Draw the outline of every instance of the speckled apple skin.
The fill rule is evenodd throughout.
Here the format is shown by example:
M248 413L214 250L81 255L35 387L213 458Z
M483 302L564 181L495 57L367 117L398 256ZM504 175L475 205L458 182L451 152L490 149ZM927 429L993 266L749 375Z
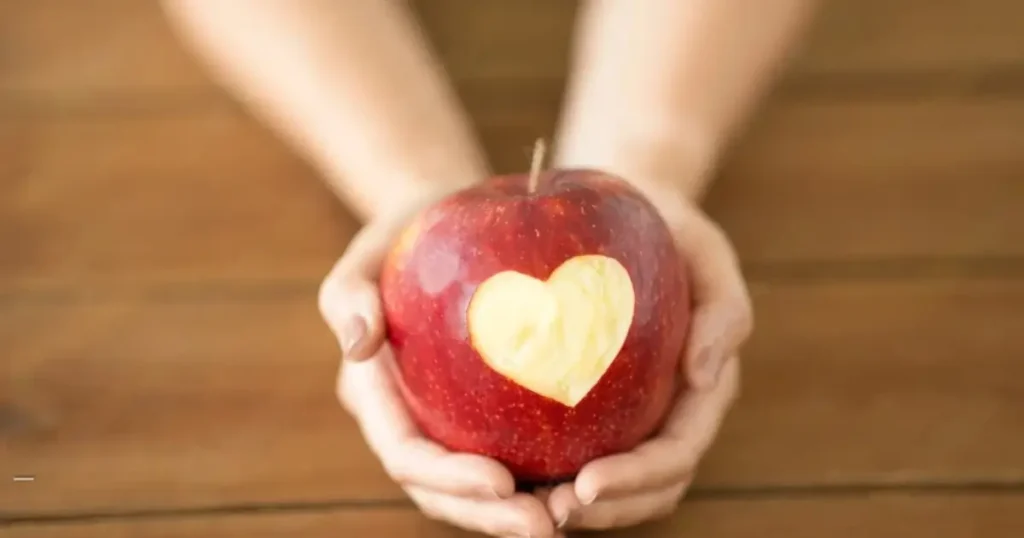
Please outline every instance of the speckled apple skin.
M546 483L572 478L583 465L596 458L631 449L657 431L681 386L680 363L690 324L691 306L686 268L667 227L652 205L624 181L591 170L547 171L539 178L537 191L529 193L527 175L502 176L448 197L419 215L385 260L380 283L388 338L395 351L402 393L412 416L424 433L450 450L483 454L502 462L521 483ZM466 320L468 304L477 286L499 271L512 270L543 279L570 257L597 253L617 259L631 275L636 297L635 315L623 348L598 384L574 409L525 389L490 368L471 345Z

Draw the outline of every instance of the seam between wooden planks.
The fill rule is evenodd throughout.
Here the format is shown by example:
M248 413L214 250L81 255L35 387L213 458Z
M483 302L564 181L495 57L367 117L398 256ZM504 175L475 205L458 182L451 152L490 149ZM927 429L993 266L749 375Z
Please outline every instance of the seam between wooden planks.
M314 295L322 282L319 278L261 279L212 278L208 279L148 281L141 279L134 284L112 283L86 278L76 283L19 283L17 278L0 279L0 306L24 304L72 305L98 302L129 300L152 304L244 303L297 298ZM901 258L847 261L835 260L748 263L743 265L744 274L750 285L782 285L791 287L880 282L903 282L924 283L935 281L983 282L987 280L1015 281L1024 279L1024 257L951 258Z
M797 72L782 76L773 88L773 95L784 100L863 100L900 101L947 97L981 99L992 98L999 99L1024 97L1024 64L980 66L972 69L875 71ZM208 87L137 90L109 89L72 91L23 90L0 87L0 118L49 120L85 116L123 116L171 114L222 106L236 107L241 105L219 85L212 83ZM566 76L553 77L458 77L452 81L455 86L468 91L512 84L548 88L558 92L566 83Z
M684 502L774 501L792 499L830 499L892 494L919 496L1024 496L1024 481L917 482L876 484L872 483L778 485L695 488L688 493ZM375 510L416 509L407 499L353 499L315 502L291 502L230 504L180 508L161 508L121 511L26 513L0 513L0 527L13 526L97 523L122 520L159 519L233 515L252 515L278 513L318 513L355 510Z

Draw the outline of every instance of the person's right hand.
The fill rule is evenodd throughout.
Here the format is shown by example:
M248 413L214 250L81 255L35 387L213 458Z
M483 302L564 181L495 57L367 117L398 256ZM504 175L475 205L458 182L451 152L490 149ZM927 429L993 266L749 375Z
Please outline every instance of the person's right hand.
M516 494L512 475L497 461L477 455L450 452L422 435L408 414L396 385L395 358L386 340L380 296L377 284L381 265L387 253L414 213L426 204L418 204L408 211L373 220L358 233L322 284L319 295L320 312L340 343L343 357L336 389L341 404L356 420L371 450L381 461L385 470L427 516L469 530L495 536L517 536L535 538L560 537L541 499L527 494Z

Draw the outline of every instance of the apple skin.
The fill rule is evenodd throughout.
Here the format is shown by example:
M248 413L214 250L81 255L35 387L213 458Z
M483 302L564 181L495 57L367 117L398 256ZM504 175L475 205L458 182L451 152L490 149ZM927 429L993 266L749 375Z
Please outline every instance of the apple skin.
M413 418L425 435L452 451L482 454L503 463L521 483L550 483L573 478L585 464L597 458L629 450L651 436L662 425L679 390L686 389L680 363L691 322L690 288L685 264L663 219L649 202L624 180L595 170L550 170L541 172L534 191L530 192L528 174L499 176L449 196L418 215L384 261L380 283L387 335L397 361L398 385ZM530 391L489 368L471 344L466 319L468 304L477 286L499 271L512 270L544 280L564 262L574 256L598 253L618 260L631 276L636 300L634 317L623 347L601 380L577 406L571 408Z

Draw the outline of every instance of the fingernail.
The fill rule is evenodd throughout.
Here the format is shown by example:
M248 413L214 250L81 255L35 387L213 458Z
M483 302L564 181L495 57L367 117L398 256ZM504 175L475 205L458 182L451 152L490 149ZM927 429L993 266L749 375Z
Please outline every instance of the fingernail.
M712 355L712 345L706 344L697 354L694 361L694 370L699 374L703 372L706 368L707 364L710 360Z
M721 368L722 364L722 358L717 346L713 343L707 345L697 354L694 365L697 384L702 388L708 388L716 384L718 376L718 372Z
M366 323L362 318L357 316L351 319L343 328L341 336L341 344L344 355L348 356L355 347L360 343L361 339L365 336L367 328Z
M704 388L710 388L715 386L718 381L723 361L720 355L715 354L708 361L701 372L701 383Z
M563 529L568 523L571 516L571 512L566 512L566 514L561 517L558 521L556 527L558 529Z
M592 504L597 500L598 494L594 493L589 495L579 498L581 505L586 506Z

